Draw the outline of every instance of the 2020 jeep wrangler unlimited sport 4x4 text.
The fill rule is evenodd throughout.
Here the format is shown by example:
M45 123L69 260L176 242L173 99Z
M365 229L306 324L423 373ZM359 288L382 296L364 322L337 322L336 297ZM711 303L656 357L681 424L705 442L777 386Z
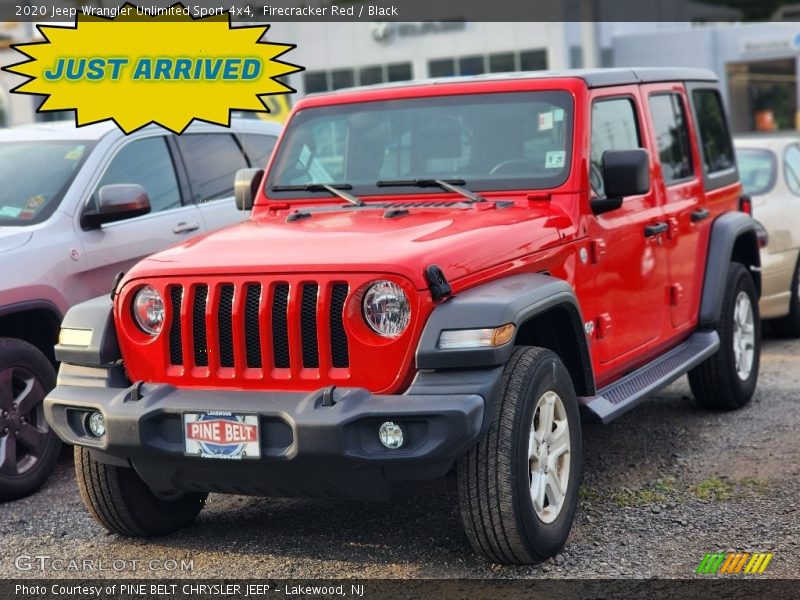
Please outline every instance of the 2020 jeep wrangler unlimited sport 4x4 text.
M383 498L405 482L443 477L455 467L463 523L475 551L490 562L533 563L555 555L566 541L574 516L581 477L581 417L611 420L686 372L698 402L709 409L736 409L749 402L757 382L760 346L758 244L753 220L738 209L741 192L724 110L713 73L697 70L617 69L479 77L364 88L306 98L298 103L266 171L245 170L237 175L237 204L254 210L250 220L146 258L126 274L112 294L76 306L66 315L56 353L61 363L57 386L45 401L47 420L63 440L76 446L76 474L87 509L109 530L134 537L164 534L193 522L209 492L282 496Z

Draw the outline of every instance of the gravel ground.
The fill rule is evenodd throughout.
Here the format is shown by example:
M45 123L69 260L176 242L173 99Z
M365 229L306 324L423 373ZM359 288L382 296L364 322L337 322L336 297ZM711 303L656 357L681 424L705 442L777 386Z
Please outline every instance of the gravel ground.
M716 414L699 410L691 399L685 378L609 426L584 426L585 473L581 504L567 547L557 558L535 567L489 566L474 558L459 522L454 479L424 485L386 504L279 500L213 495L194 527L154 541L131 540L108 534L84 512L73 478L70 455L65 455L47 486L34 496L0 506L0 577L82 577L159 576L291 578L391 577L590 578L690 577L706 551L774 551L775 556L763 577L798 578L800 574L800 459L800 341L765 340L761 377L756 397L748 407L736 413ZM103 561L108 571L19 571L14 557L44 555L52 558ZM192 561L192 571L171 571L149 561ZM110 566L111 561L128 561L125 571L116 573Z

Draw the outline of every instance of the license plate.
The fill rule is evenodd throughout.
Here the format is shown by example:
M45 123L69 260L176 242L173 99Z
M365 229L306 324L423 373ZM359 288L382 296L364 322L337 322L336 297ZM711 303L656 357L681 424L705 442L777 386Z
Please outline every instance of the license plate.
M260 459L260 444L258 415L232 413L226 411L188 412L183 414L184 446L186 455L208 458L237 460L242 459Z

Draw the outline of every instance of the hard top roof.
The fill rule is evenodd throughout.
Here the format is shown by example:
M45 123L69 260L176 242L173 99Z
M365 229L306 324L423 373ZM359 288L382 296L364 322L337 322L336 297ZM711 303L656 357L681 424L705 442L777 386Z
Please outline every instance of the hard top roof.
M582 79L589 88L674 81L702 81L717 82L718 78L714 72L707 69L691 68L649 67L647 68L607 68L530 71L486 74L469 76L431 78L347 88L319 94L308 94L312 96L358 92L364 90L374 90L448 84L528 79L572 78Z

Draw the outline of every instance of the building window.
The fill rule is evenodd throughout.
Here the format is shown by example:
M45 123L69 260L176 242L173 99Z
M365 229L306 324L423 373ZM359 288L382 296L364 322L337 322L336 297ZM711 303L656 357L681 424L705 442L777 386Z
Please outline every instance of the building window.
M412 67L411 63L394 63L386 65L370 65L355 69L338 69L331 71L306 71L303 75L305 94L324 92L357 86L373 85L388 82L405 81L413 78Z
M429 77L447 77L454 76L457 74L455 66L455 61L452 59L440 59L429 62Z
M429 77L439 78L443 77L479 75L487 72L492 73L544 70L548 68L547 59L547 52L544 48L519 52L507 52L488 55L474 55L455 58L442 58L429 61L428 66L428 73Z
M501 54L495 54L489 55L489 72L493 73L504 72L512 72L517 70L517 63L515 53L503 53Z

